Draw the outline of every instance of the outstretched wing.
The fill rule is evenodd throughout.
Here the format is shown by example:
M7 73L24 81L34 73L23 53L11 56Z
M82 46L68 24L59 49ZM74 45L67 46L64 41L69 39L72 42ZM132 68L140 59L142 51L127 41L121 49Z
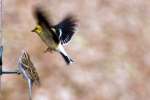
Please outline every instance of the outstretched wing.
M74 18L74 17L70 15L68 16L57 25L54 26L54 27L58 32L57 31L57 36L58 36L62 44L68 43L71 39L74 33L75 33L75 29L77 25L77 23L75 22L77 22Z
M45 32L46 35L50 37L52 36L55 42L58 43L59 43L59 40L56 34L50 30L52 26L52 23L50 19L49 21L46 15L46 12L43 12L45 11L40 8L36 8L34 11L34 15L37 21L38 25L42 26L42 28L46 31L48 32ZM52 34L52 35L51 36L51 34Z
M42 8L38 7L36 7L34 11L34 15L37 20L38 24L44 27L49 28L52 26L52 22L51 24L50 20L48 20L46 14Z

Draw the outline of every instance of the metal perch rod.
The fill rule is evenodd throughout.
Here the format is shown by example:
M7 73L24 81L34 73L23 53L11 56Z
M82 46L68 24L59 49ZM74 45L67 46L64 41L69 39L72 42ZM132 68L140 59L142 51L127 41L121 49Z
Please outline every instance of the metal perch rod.
M21 73L17 70L13 70L15 71L3 71L2 70L1 75L6 74L19 74Z

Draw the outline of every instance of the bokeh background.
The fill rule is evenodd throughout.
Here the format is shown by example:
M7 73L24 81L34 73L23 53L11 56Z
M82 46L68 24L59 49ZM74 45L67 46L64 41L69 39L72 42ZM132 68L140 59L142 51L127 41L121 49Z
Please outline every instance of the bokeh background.
M3 29L4 51L3 62L6 69L15 69L17 65L17 61L23 49L27 50L31 56L31 59L34 63L41 79L41 86L39 87L33 86L33 100L149 100L150 96L150 25L150 0L4 0L4 25ZM66 66L65 62L58 53L43 53L46 48L45 44L41 40L35 33L29 32L34 28L36 23L33 14L33 8L38 5L39 5L46 9L49 15L55 24L62 20L66 15L71 13L75 15L79 21L77 31L69 45L65 46L67 52L76 62L70 66ZM2 91L0 96L0 100L28 100L28 90L26 82L22 78L22 76L12 75L4 75L2 78Z

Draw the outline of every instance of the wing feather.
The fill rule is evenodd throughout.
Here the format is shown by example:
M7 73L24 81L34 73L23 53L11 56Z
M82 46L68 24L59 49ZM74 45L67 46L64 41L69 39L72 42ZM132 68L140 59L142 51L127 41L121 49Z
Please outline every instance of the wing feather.
M64 44L68 43L71 39L74 33L75 33L75 29L77 25L77 20L74 20L76 19L72 16L70 15L66 17L65 16L64 20L62 20L59 24L54 26L55 28L56 30L57 28L58 33L57 31L57 36L60 36L61 43ZM60 35L61 33L61 37Z

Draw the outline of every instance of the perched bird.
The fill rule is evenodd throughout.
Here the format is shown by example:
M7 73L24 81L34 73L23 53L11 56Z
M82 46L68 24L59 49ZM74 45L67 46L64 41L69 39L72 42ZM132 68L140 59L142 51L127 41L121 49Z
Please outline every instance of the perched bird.
M68 65L74 61L69 57L64 48L63 45L68 43L71 39L74 33L75 33L75 29L77 25L76 21L74 17L70 15L66 16L61 22L56 25L52 25L52 23L47 18L47 16L46 16L44 11L39 8L36 8L34 12L35 17L37 21L37 23L36 27L31 31L37 33L44 42L48 47L45 52L50 51L50 52L53 51L59 52L61 54L65 61Z
M29 96L30 100L31 100L32 94L32 89L33 83L38 84L36 85L40 85L40 80L37 72L32 62L31 62L29 54L25 51L24 50L20 58L19 59L18 66L19 70L18 68L19 73L23 75L24 79L27 80L29 89L29 93L30 97Z

